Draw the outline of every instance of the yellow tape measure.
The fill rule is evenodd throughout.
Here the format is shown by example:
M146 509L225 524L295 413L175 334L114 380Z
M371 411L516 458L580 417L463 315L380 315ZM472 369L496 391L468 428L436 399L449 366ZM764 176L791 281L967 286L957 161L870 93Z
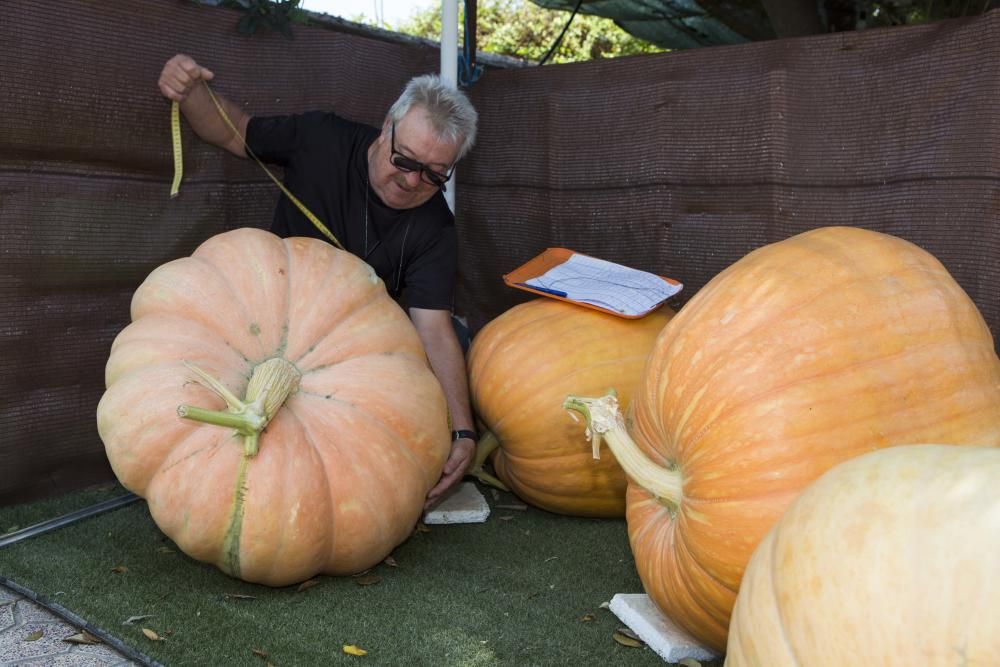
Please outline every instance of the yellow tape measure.
M239 137L247 154L254 159L257 163L285 195L313 225L337 247L345 251L345 248L326 226L285 187L252 151L246 143L245 139L235 126L207 83L202 81L209 96L223 120L233 133ZM174 179L170 194L173 198L178 194L183 172L181 145L179 104L173 101L171 111L171 129L174 157Z
M171 108L171 133L173 150L174 170L174 175L170 193L171 198L178 196L180 183L183 175L183 164L182 147L180 129L180 121L179 102L173 101Z

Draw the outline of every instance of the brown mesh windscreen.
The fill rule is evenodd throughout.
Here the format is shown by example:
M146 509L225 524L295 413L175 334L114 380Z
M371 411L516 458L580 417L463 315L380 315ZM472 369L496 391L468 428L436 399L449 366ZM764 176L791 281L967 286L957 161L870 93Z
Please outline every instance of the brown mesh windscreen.
M476 328L527 296L502 285L499 277L549 246L563 246L682 280L680 304L718 272L755 247L816 226L844 223L878 229L912 240L936 255L974 299L995 333L1000 322L997 214L1000 206L1000 14L983 17L928 26L698 50L586 64L488 72L470 91L482 117L478 146L458 170L457 211L461 248L458 308ZM167 198L172 172L167 104L155 87L160 67L171 54L185 51L216 72L215 88L257 114L331 107L349 118L376 124L410 76L439 68L436 49L297 25L293 41L268 32L245 38L235 30L239 13L176 0L114 2L6 0L0 33L0 327L0 505L54 493L110 476L94 419L110 343L127 322L130 295L148 272L216 233L239 226L267 227L278 194L257 166L201 144L184 126L185 178L178 199Z
M471 157L460 166L458 213L461 247L459 304L475 328L529 296L500 284L500 276L550 246L561 246L679 279L686 285L677 303L685 302L714 275L754 248L821 225L855 225L891 233L915 242L939 258L977 304L996 336L1000 323L1000 11L979 18L931 25L701 49L621 60L488 73L471 91L481 115L480 139Z

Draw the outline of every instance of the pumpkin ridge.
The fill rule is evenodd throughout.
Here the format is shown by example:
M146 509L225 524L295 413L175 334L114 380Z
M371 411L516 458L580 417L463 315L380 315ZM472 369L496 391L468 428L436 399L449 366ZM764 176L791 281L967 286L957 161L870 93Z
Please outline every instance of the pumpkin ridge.
M231 296L234 303L238 303L248 322L259 327L257 319L251 311L248 304L240 297L241 291L230 281L226 272L221 267L193 253L188 259L197 261L211 268L216 275L220 283L224 285ZM267 358L263 343L258 332L253 335L259 350L259 356L255 357L250 356L249 351L241 351L230 342L224 329L217 328L209 325L208 328L221 337L228 346L234 347L245 357L251 360L251 363L255 365ZM231 326L232 323L224 322L218 322L218 326Z
M237 578L241 578L240 561L240 536L242 531L245 505L245 496L248 491L246 481L250 456L244 452L241 456L239 468L236 478L236 487L233 497L233 507L222 543L222 569L228 574Z
M335 509L334 482L328 473L327 461L306 423L295 409L296 401L285 401L283 419L291 419L296 423L305 440L312 449L317 459L324 464L319 467L324 481L323 488L327 489L329 507ZM323 538L324 546L323 553L330 554L333 550L337 528L337 521L327 521L328 529ZM313 395L317 395L310 392L303 392L298 392Z
M778 570L779 559L777 553L780 543L780 539L772 539L770 544L771 558L771 567L770 586L773 599L777 601L781 599L778 593L777 587L779 579ZM788 655L794 662L792 667L799 667L802 663L788 634L788 625L783 617L779 623L781 636L788 650ZM779 612L783 616L783 612Z
M557 309L552 309L556 312L549 313L537 318L533 318L525 316L523 321L513 327L508 332L505 328L505 335L502 339L498 339L494 344L489 346L488 355L480 359L476 364L477 367L488 368L492 366L492 357L502 345L502 343L517 344L519 335L539 323L558 318L563 315ZM487 332L493 322L491 321L479 332L478 336L482 337L483 332ZM522 305L529 303L534 303L535 299L529 301L514 307L515 309ZM531 341L532 337L530 334L526 337ZM482 338L486 340L487 336Z
M792 315L833 293L830 287L816 288L807 298L788 303L786 307L773 313L769 310L769 317L761 319L750 328L742 332L741 337L748 339L765 338L759 335L762 328L773 327L775 321L785 321ZM707 369L708 373L701 373L701 386L711 385L716 375L727 369L729 362L725 355L716 355ZM884 279L885 275L863 275L848 281L838 282L836 291L844 291L869 282L878 282ZM682 331L688 319L697 318L700 308L690 309L688 305L679 312L677 316L667 324L665 328L671 326ZM748 311L771 307L771 295L766 295L770 298L765 298L760 301L744 301L742 307ZM915 265L908 270L894 273L893 277L909 273L929 274L923 265ZM709 294L705 292L705 298L698 301L697 306L704 304L708 307L715 306ZM657 386L657 394L663 394L663 388ZM667 349L668 345L661 345L659 349ZM664 377L669 377L670 373L664 373ZM702 294L700 291L693 299ZM716 278L722 278L722 273Z
M343 328L346 323L351 321L365 312L369 309L379 307L382 300L378 298L372 298L365 301L358 307L351 310L346 317L339 318L334 324L332 328L326 330L322 337L318 338L297 357L294 362L297 366L301 363L302 359L312 353L333 335ZM311 367L303 373L306 373L328 367L331 364L325 364L327 365Z

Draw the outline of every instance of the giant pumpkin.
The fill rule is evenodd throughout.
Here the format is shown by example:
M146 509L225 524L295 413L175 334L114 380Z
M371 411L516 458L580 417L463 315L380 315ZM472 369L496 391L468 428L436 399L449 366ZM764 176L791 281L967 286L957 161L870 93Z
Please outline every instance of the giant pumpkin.
M857 228L819 228L756 250L720 273L692 298L657 338L631 405L628 429L609 399L567 398L566 405L591 416L593 432L604 435L629 477L627 523L638 573L648 594L664 612L709 647L724 650L730 617L743 572L754 548L802 489L835 464L874 449L917 442L1000 446L1000 366L990 331L973 303L935 257L903 239Z
M324 242L305 238L281 239L263 230L241 229L212 237L189 256L156 268L133 294L130 323L115 339L106 368L106 391L97 410L98 427L115 474L125 486L147 500L154 521L185 553L244 580L278 586L300 581L318 573L349 574L376 564L409 535L421 513L425 495L438 478L449 449L447 413L443 390L430 370L415 329L366 263Z
M756 549L746 570L734 608L727 649L726 667L796 667L841 667L845 665L947 667L958 665L1000 665L1000 583L997 556L1000 551L1000 449L914 444L894 447L856 457L831 469L810 486L793 503Z
M593 462L590 449L582 437L583 426L567 417L560 404L569 391L602 392L611 386L618 387L622 400L629 400L656 336L674 313L665 306L639 319L625 319L591 309L541 297L513 307L488 323L473 339L468 358L470 393L475 411L485 428L479 447L479 460L490 454L497 476L511 491L530 504L556 513L594 517L624 517L626 479L612 455Z

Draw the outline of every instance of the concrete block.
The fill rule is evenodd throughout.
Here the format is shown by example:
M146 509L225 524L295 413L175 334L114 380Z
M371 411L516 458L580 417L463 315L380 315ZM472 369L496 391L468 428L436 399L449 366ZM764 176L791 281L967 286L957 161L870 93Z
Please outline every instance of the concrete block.
M702 646L687 632L665 616L646 594L616 594L612 599L609 606L610 610L642 640L667 662L676 663L685 658L692 658L699 661L706 661L719 657L716 653Z
M490 514L490 507L482 494L473 482L464 482L457 485L443 498L435 505L428 510L423 519L424 524L447 524L478 523L485 522Z

